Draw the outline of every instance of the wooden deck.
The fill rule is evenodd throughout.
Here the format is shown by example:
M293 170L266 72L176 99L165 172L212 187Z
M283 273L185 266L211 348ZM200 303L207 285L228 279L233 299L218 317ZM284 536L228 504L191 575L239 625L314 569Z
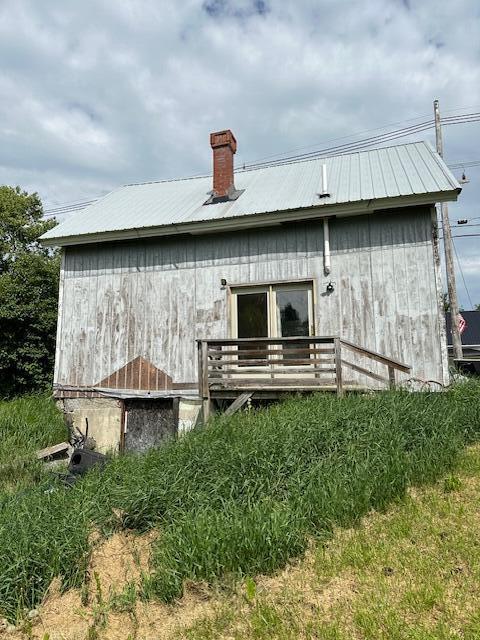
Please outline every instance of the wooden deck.
M411 367L406 364L336 336L308 336L310 337L199 340L198 347L199 392L204 401L204 413L208 415L210 401L214 399L234 399L244 392L253 392L253 399L274 398L287 392L329 391L341 395L347 391L362 391L373 387L381 389L396 386L396 372L410 373ZM366 382L373 381L373 385Z

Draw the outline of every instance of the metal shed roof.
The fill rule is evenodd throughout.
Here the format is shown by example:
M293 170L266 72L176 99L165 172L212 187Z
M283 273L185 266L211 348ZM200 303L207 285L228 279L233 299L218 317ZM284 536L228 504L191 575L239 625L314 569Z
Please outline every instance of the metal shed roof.
M288 212L288 219L296 220L295 210L335 215L341 211L346 215L363 210L455 199L462 188L440 157L427 142L416 142L332 157L288 163L248 170L236 170L235 175L235 189L244 190L237 200L205 205L212 187L212 176L127 185L115 190L44 234L41 238L46 244L59 245L78 244L120 238L170 234L219 228L221 222L224 229L233 228L249 216L272 213L274 219L280 219L280 212ZM319 197L322 190L322 165L326 165L329 197Z

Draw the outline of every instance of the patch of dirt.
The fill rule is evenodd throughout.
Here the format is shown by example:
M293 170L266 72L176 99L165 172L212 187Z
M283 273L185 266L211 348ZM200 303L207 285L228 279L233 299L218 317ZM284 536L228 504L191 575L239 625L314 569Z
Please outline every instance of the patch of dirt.
M98 596L98 586L101 590L101 595L105 599L112 595L122 592L127 585L132 582L137 585L141 582L142 574L148 573L151 548L157 534L153 531L148 534L140 536L129 533L118 533L94 546L89 566L88 595L89 600Z
M276 575L269 577L259 577L257 581L257 593L265 601L276 607L285 607L291 609L301 611L303 619L316 617L320 614L324 619L328 619L330 611L338 604L345 606L357 596L357 591L355 577L350 571L344 571L326 581L319 581L314 550L312 547L302 560L287 567Z
M46 597L30 629L19 630L6 636L12 640L28 639L43 640L47 633L49 640L88 640L92 638L100 640L125 640L129 638L141 640L166 640L183 627L189 626L199 619L215 615L217 605L213 604L212 593L198 585L187 585L184 596L174 607L152 602L145 603L136 598L119 607L112 606L115 597L121 596L128 585L140 586L143 574L148 574L151 548L156 536L154 532L140 536L122 532L102 541L96 539L89 566L85 588L72 590L62 593L60 579L55 579L51 584Z

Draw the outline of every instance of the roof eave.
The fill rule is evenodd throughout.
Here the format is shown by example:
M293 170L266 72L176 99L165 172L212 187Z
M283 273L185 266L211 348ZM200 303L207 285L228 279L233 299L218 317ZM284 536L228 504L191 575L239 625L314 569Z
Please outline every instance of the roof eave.
M456 201L462 188L458 187L448 191L367 200L350 203L341 203L317 205L311 207L251 214L200 221L189 221L181 223L93 233L67 236L39 238L43 245L57 247L165 236L170 236L184 234L196 235L264 226L273 226L301 220L336 216L345 217L366 214L371 214L378 210L390 209L413 206L432 205L438 202Z

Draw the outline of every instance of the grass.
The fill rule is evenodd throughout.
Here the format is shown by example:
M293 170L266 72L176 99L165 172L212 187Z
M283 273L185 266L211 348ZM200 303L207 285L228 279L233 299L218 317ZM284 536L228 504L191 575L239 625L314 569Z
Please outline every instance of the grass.
M215 640L223 638L253 640L325 639L346 640L475 640L480 637L480 593L478 586L480 575L480 519L477 512L480 499L480 449L478 445L468 449L461 457L455 471L455 487L443 478L433 485L409 492L406 497L383 513L371 513L355 529L338 529L330 541L312 544L306 559L275 578L260 578L253 590L254 595L247 598L248 582L244 586L245 597L225 597L217 600L214 613L178 631L178 637L199 640Z
M17 490L28 487L33 483L38 482L42 474L42 463L36 460L35 455L36 450L64 441L68 438L67 430L62 415L56 408L53 400L45 396L26 396L10 401L0 401L0 492Z
M107 533L119 527L144 531L158 526L160 534L154 551L151 576L145 580L143 595L168 602L182 596L184 580L215 582L277 571L293 558L303 555L312 538L323 544L337 527L354 527L372 508L381 511L404 497L408 486L433 482L452 469L465 444L476 441L480 432L479 383L470 381L445 393L415 394L400 391L371 395L350 395L340 400L327 394L289 400L265 410L215 419L208 427L143 456L127 456L115 459L102 473L93 471L70 490L44 482L19 496L4 496L0 503L0 611L12 619L40 601L53 577L62 576L64 587L81 586L88 560L90 532L93 526ZM259 614L258 625L270 615L267 610ZM452 495L457 490L455 481L447 482Z

